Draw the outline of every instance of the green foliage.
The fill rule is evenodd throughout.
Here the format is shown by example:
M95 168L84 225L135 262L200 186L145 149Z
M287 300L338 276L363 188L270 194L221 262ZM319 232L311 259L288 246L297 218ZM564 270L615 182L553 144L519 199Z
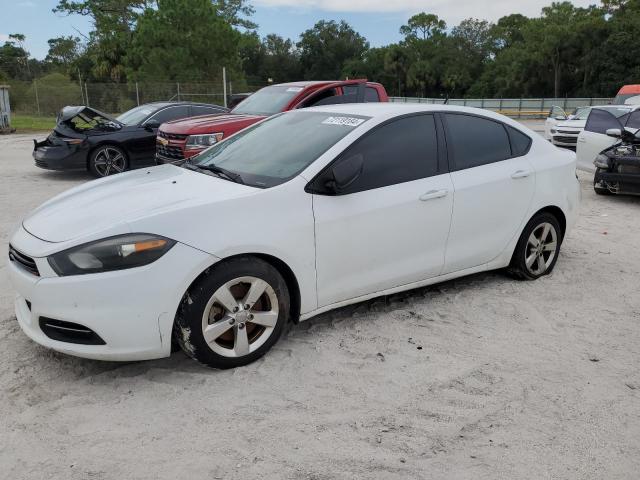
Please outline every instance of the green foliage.
M147 8L138 18L136 33L124 58L128 78L135 80L152 78L157 81L210 81L220 75L221 66L226 66L232 79L239 72L240 60L238 53L239 33L217 13L217 10L210 0L158 0L156 8Z
M436 15L426 12L416 14L400 27L402 42L370 49L367 40L345 22L321 20L300 35L298 43L271 33L261 39L251 18L254 12L249 0L58 0L54 12L59 15L81 15L89 18L94 28L84 40L72 36L50 39L48 56L43 62L31 59L25 48L25 35L13 34L0 48L0 77L11 83L20 80L13 91L19 102L21 91L27 98L34 79L56 72L75 82L80 78L91 85L100 82L119 85L113 92L90 92L90 96L114 111L125 109L136 98L127 82L167 82L169 98L174 95L176 84L191 82L192 93L199 92L196 82L221 83L221 67L225 66L234 92L252 90L265 84L307 79L365 78L383 83L391 95L404 96L475 96L479 97L576 96L612 96L622 84L640 83L640 59L633 48L640 33L640 0L602 0L600 5L581 8L568 1L552 2L535 19L516 14L502 17L494 24L481 19L469 18L450 28ZM81 91L76 83L73 91Z
M296 44L300 51L300 63L303 70L305 79L337 79L341 77L343 70L348 62L355 59L362 59L369 46L365 38L353 30L351 26L344 21L339 22L322 20L316 23L313 28L307 30L300 35L300 41Z

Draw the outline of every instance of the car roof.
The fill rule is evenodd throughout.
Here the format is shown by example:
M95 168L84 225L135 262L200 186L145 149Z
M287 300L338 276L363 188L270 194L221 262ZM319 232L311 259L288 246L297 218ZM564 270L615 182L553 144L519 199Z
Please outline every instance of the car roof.
M206 106L219 107L218 105L205 103L201 102L179 101L167 101L163 102L150 102L145 105L150 105L156 107L157 109L164 108L169 106L182 105L194 105L198 106L201 105ZM225 107L220 107L223 108Z
M495 119L505 123L518 123L509 118L490 110L471 107L437 104L379 102L373 102L369 103L332 105L307 108L304 111L314 111L330 113L350 114L366 116L374 118L388 118L406 114L425 112L453 112L473 114Z

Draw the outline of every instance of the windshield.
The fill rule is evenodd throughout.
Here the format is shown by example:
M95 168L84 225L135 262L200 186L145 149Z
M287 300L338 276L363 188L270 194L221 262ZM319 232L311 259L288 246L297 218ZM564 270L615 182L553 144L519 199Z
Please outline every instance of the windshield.
M131 126L139 125L145 119L156 110L156 108L148 105L142 105L134 108L124 113L117 117L117 120L126 125Z
M340 140L371 117L302 111L293 111L272 118L248 128L210 148L194 159L193 164L202 167L215 165L241 177L244 183L262 188L271 187L285 182L298 174Z
M290 101L303 90L303 87L283 86L271 86L263 88L245 99L232 110L232 113L260 115L272 115L283 111Z
M591 110L591 108L589 107L585 107L577 109L572 119L573 120L587 120L588 117Z
M625 104L632 105L640 104L640 93L632 93L628 94L618 94L615 98L613 102L615 104L621 105Z

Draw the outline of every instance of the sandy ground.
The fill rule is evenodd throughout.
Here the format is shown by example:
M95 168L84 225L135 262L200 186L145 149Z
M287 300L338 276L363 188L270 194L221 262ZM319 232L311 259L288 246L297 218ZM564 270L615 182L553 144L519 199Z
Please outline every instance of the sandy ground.
M588 175L581 175L583 202L580 220L565 242L554 273L536 282L517 282L496 271L339 310L295 327L265 358L245 368L229 371L207 370L178 353L165 360L125 364L95 362L60 355L35 345L20 331L12 311L12 292L3 271L7 254L0 256L0 479L344 479L636 479L640 468L640 307L639 280L640 198L594 196ZM54 174L36 169L30 157L31 136L0 136L0 244L4 253L10 230L27 212L52 195L89 178L83 174Z

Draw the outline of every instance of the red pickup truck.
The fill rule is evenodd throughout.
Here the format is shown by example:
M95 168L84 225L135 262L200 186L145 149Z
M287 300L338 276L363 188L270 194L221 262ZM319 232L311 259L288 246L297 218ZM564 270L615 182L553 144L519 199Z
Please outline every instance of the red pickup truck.
M363 80L350 80L346 81L309 81L280 84L266 87L249 96L235 107L230 113L201 116L162 124L159 129L156 141L156 160L158 164L180 162L199 153L210 146L231 135L269 116L289 110L321 105L348 103L379 102L388 102L388 97L383 85Z

